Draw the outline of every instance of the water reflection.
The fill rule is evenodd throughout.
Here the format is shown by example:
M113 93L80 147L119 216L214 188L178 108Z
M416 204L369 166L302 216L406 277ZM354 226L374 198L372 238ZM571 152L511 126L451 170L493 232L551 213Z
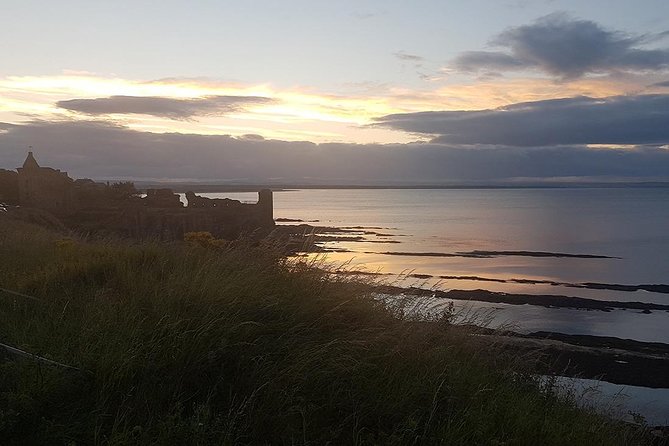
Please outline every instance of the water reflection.
M513 326L516 331L523 333L529 333L537 331L549 331L569 334L616 337L646 342L658 342L669 343L669 332L666 328L669 321L669 314L662 311L653 312L649 314L642 313L638 310L614 310L607 312L592 310L580 310L564 308L549 308L531 305L515 305L480 302L468 302L446 299L432 302L435 309L452 305L456 312L463 312L467 314L478 311L482 311L489 316L490 328Z
M654 389L643 387L616 384L588 379L581 379L561 377L557 377L555 384L558 391L569 392L576 396L577 403L582 407L591 407L609 416L629 422L639 422L638 415L642 416L644 421L650 426L669 426L669 389Z
M587 189L384 190L300 190L275 193L275 217L317 221L319 226L371 226L392 237L369 236L375 243L344 242L326 243L326 247L349 250L354 252L330 253L327 258L336 263L350 262L350 268L399 274L404 273L403 279L383 277L401 286L414 285L444 289L482 289L511 293L536 294L556 294L606 300L635 301L669 304L669 295L642 291L632 292L575 288L545 284L527 284L441 279L437 276L477 276L504 279L516 278L574 283L585 282L638 285L639 284L669 283L669 188L621 189ZM480 307L493 306L500 309L496 320L521 323L525 331L543 330L628 338L646 341L669 342L669 313L640 314L631 310L604 312L479 303ZM474 250L522 250L607 255L621 258L610 259L503 257L486 258L389 256L380 253L390 251L417 252L453 252ZM256 201L255 193L207 194L212 197L228 196L235 199ZM435 277L419 280L406 276L407 271Z

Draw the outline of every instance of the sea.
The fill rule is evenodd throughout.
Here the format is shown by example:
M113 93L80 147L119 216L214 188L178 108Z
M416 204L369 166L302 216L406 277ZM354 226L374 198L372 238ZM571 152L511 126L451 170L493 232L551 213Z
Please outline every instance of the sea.
M669 285L669 188L634 187L566 188L473 189L305 189L274 192L274 216L283 224L305 224L348 229L347 235L333 233L337 240L324 243L327 262L353 270L379 273L385 283L443 290L484 290L535 295L560 295L612 301L648 302L669 305L669 293L644 290L623 291L612 285ZM469 302L470 306L494 311L490 324L512 326L521 332L550 331L571 334L610 336L641 341L669 343L669 312L622 309L607 311L549 308L539 305L515 305ZM227 197L252 203L258 199L256 193L212 193L203 195L213 198ZM595 290L581 284L597 284Z
M542 295L557 295L611 301L669 304L669 187L561 187L556 188L416 189L307 189L275 191L274 196L274 214L279 224L301 224L346 229L347 234L332 232L333 240L321 244L329 252L317 255L336 268L380 274L377 279L396 286L444 290L485 290L536 296L538 305L516 305L443 299L443 307L451 304L462 314L485 314L481 319L487 326L511 328L519 332L545 331L581 335L607 336L640 341L669 343L669 312L661 310L614 309L607 311L541 306ZM587 395L598 394L600 406L620 406L625 414L642 413L649 423L669 425L669 389L657 389L601 383L596 386L592 381L565 378L575 387L587 389ZM203 193L212 199L225 197L251 202L258 200L255 193Z

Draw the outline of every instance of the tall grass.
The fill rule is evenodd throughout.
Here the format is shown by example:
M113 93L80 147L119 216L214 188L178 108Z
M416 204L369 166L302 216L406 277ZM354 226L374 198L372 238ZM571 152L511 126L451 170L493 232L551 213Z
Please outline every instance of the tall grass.
M303 262L285 260L269 247L237 241L218 250L186 245L111 241L60 240L61 236L4 218L0 223L0 286L37 297L39 302L0 293L0 341L80 369L75 371L28 361L0 361L0 443L11 445L46 444L193 444L449 444L603 445L644 443L640 433L575 408L571 402L549 392L541 392L522 361L471 341L471 336L450 324L448 316L426 324L369 296L367 289L346 276L328 273Z

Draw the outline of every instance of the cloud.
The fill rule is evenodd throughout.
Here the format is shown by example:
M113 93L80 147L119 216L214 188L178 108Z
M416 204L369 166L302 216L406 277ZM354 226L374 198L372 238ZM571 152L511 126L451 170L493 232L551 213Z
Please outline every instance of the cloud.
M496 149L448 145L441 143L417 144L324 144L185 134L159 134L130 130L121 126L97 122L70 121L66 122L36 122L8 127L6 133L0 133L0 168L14 168L23 162L28 145L32 145L41 164L67 170L73 177L117 178L228 180L238 182L259 183L277 179L285 184L436 184L501 181L512 178L538 179L560 177L628 178L669 179L669 150L656 147L644 147L633 150L595 150L580 146L533 149L521 147L502 147Z
M394 56L401 60L405 61L416 62L421 62L425 59L421 56L404 52L405 51L399 51L392 54L394 55Z
M77 99L58 101L56 105L61 108L80 113L92 115L123 114L141 114L182 120L204 115L219 115L241 110L248 106L273 102L270 98L255 96L208 96L200 98L193 98L185 99L148 96L123 96L119 95L104 98L86 99Z
M652 86L659 87L669 87L669 80L667 81L659 82L652 85Z
M468 145L485 144L515 146L539 146L593 144L666 144L669 140L669 95L641 95L637 96L617 96L599 99L581 97L520 103L494 109L473 111L436 111L388 115L377 119L378 125L408 132L435 135L437 142Z
M503 71L522 69L527 67L527 62L510 55L499 52L485 51L469 51L459 56L455 62L457 68L462 71L498 70Z
M350 14L355 18L356 18L360 20L366 20L374 18L377 18L386 14L388 12L384 11L357 11Z
M460 54L452 63L452 67L463 72L527 70L539 70L563 80L575 79L590 73L610 73L620 71L656 71L669 67L669 48L646 49L639 46L659 41L667 37L667 32L643 35L632 35L617 31L608 30L593 21L574 19L563 13L554 13L539 19L532 24L508 29L497 36L490 42L493 47L498 47L502 51L471 51Z

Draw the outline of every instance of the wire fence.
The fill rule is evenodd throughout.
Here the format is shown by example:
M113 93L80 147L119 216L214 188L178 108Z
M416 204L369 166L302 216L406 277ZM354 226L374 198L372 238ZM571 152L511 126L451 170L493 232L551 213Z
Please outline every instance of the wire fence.
M36 297L12 290L0 287L0 292L2 292L8 294L25 298L34 301L38 302L42 302L42 299Z
M0 343L0 350L4 351L5 355L16 358L31 360L39 364L67 369L80 372L88 372L79 368L55 361L1 342ZM0 296L2 294L20 297L35 302L44 303L43 299L20 292L0 287Z

